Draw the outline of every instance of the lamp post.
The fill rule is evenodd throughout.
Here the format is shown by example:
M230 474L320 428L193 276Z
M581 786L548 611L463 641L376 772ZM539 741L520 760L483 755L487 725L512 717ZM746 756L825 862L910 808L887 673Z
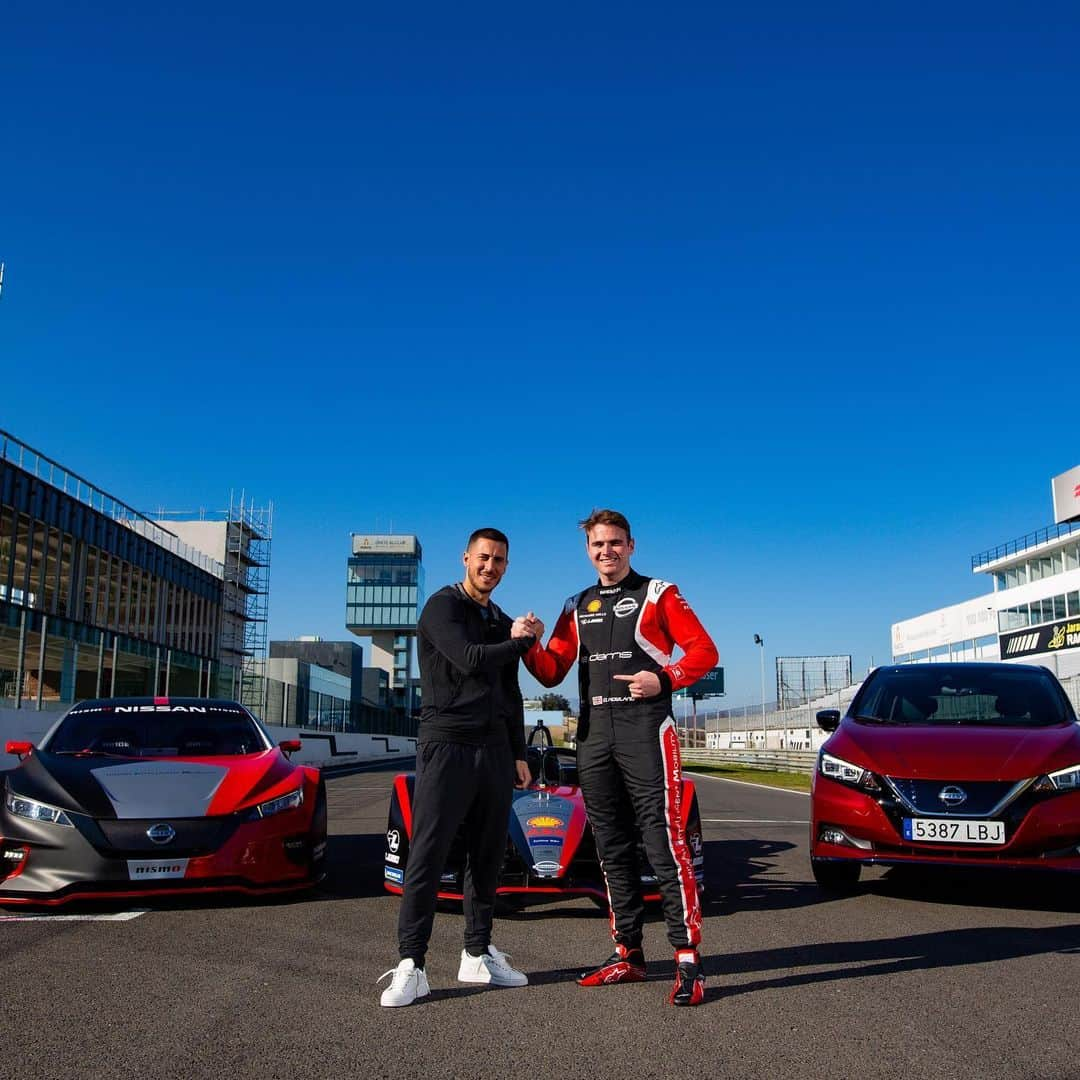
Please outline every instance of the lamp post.
M767 730L765 706L765 683L764 660L764 641L761 635L754 633L754 643L760 647L761 693L761 708L763 739L763 749L767 749Z

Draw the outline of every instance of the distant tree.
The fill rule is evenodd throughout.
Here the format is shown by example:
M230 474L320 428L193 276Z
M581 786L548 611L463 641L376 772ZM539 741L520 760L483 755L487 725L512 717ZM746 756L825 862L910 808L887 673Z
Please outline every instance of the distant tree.
M564 714L570 712L570 704L566 697L553 693L545 693L541 698L541 708L544 710L558 710L563 712Z

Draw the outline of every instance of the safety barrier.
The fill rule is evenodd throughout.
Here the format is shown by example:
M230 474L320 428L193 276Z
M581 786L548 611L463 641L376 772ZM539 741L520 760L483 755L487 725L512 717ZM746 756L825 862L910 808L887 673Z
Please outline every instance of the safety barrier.
M806 750L701 749L687 749L682 753L683 768L692 769L695 764L706 765L740 764L767 770L799 772L812 774L816 764L817 752Z

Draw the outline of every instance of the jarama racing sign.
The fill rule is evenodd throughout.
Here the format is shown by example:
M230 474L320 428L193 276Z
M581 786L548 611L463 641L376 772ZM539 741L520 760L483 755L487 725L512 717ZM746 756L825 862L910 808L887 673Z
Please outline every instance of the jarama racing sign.
M1038 653L1053 652L1064 649L1080 647L1080 620L1069 620L1038 627L1030 627L1022 630L999 635L1000 654L1002 659L1013 659Z

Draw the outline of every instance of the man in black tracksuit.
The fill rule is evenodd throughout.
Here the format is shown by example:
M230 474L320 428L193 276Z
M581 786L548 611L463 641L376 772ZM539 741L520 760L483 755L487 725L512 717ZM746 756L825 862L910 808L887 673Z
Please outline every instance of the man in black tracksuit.
M535 643L522 618L512 622L490 599L507 566L508 539L496 529L480 529L471 536L464 556L465 580L437 591L424 606L418 625L418 649L422 691L422 708L412 809L413 827L399 919L399 963L381 1002L385 1006L407 1005L430 992L424 966L440 881L453 839L462 825L466 851L463 900L465 934L458 981L499 986L526 986L527 980L490 941L497 884L505 849L513 786L524 787L530 782L524 740L522 699L517 678L519 658Z

